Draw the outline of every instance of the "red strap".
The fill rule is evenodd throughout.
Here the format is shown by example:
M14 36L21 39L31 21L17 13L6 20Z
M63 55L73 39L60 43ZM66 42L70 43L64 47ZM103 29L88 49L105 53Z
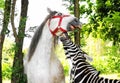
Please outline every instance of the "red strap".
M70 16L68 15L64 15L60 16L53 16L52 19L56 18L60 18L58 25L55 29L55 30L52 31L49 26L50 32L54 35L52 36L56 36L56 34L59 30L63 32L68 32L66 30L61 27L61 23L63 18L66 17ZM51 19L49 19L49 21L48 25L50 26L50 23Z
M61 27L59 29L63 32L68 32L66 30Z
M71 15L60 15L62 16L57 15L59 16L54 16L51 18L58 18L69 17Z
M59 30L63 32L68 32L66 30L61 27L59 28L57 27L53 32L50 28L50 32L55 36L56 36L56 34Z

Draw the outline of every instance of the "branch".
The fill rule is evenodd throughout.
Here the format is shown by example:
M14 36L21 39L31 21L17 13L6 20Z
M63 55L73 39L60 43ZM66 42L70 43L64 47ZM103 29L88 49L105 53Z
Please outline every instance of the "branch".
M14 22L14 16L15 10L16 0L12 0L12 4L11 13L11 24L13 32L14 38L15 36L15 41L19 41L18 40L17 34Z

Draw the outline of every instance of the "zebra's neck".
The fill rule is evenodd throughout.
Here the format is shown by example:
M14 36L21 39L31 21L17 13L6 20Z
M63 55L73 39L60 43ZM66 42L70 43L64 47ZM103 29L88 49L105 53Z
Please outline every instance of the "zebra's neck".
M77 46L71 41L70 40L67 40L63 41L63 44L66 56L71 59L72 65L71 72L71 76L70 74L71 78L71 82L74 83L120 83L120 81L116 80L106 79L108 78L99 77L100 72L98 71L91 65L86 61L85 53Z
M76 45L70 40L64 40L63 43L63 47L65 51L66 58L71 59L73 62L74 60L74 59L78 58L78 57L82 59L82 60L86 60L85 56L84 58L85 52L84 52L80 49L81 48Z

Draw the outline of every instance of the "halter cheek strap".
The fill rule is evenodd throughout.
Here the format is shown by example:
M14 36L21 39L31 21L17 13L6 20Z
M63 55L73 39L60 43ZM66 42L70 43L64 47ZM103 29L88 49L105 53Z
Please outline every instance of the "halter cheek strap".
M50 19L48 24L50 31L54 37L55 35L56 37L57 33L59 33L57 34L64 32L68 32L66 30L61 27L62 19L65 17L69 17L69 15L61 15L59 16L54 16ZM57 27L53 30L50 29L50 23L51 19L56 19L54 18L59 18L59 22Z

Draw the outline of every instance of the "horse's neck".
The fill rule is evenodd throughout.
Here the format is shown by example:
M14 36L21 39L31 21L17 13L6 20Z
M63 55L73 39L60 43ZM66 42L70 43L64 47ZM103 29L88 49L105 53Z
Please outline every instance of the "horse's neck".
M54 52L53 49L53 38L50 32L48 27L47 26L46 24L45 27L43 29L42 34L37 46L35 51L34 56L36 56L36 58L48 60L50 59L53 52Z

